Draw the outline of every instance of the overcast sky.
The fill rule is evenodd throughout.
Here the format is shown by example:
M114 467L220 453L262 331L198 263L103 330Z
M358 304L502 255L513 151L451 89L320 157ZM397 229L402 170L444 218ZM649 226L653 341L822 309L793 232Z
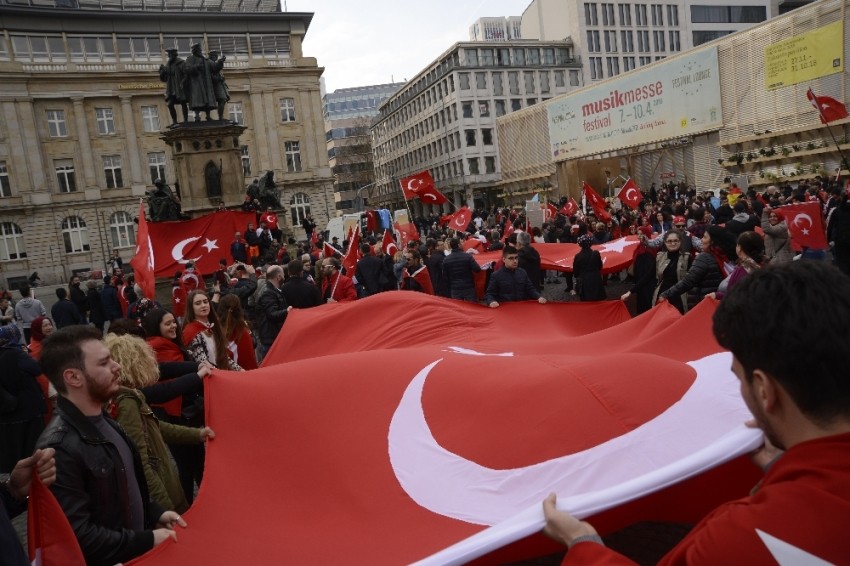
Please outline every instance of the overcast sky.
M340 88L399 82L414 76L455 42L468 40L468 27L479 17L521 15L531 0L285 0L286 10L293 12L313 12L314 16L304 43L304 55L316 57L319 65L325 68L324 76L328 93Z

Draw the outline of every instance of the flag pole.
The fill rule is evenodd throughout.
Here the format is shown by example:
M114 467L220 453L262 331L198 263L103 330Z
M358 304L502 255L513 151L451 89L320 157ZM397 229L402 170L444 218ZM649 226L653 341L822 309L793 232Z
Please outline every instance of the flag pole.
M815 95L813 90L810 86L809 91L812 95L812 98L818 111L820 119L826 126L832 140L841 159L839 166L838 177L840 177L841 170L846 167L850 171L850 162L844 154L832 130L829 122L824 115L820 103L817 99L817 95Z

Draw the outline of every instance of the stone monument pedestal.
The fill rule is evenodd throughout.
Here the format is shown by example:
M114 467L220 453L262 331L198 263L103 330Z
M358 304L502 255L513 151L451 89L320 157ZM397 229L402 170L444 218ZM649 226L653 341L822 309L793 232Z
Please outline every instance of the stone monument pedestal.
M211 120L211 121L179 123L163 132L161 137L171 148L183 213L205 212L219 208L220 203L229 208L240 206L244 201L245 189L239 137L246 128L227 120Z

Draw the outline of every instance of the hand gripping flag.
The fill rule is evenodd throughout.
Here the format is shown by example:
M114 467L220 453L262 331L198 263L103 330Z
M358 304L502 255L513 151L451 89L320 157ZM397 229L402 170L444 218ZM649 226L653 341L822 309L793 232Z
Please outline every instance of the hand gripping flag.
M82 566L86 564L74 532L63 510L53 494L42 482L36 470L33 470L28 505L28 549L30 562L34 566Z
M599 220L606 222L611 221L611 215L607 212L604 198L595 191L587 182L583 182L583 191L588 204L591 206Z
M441 192L436 189L433 179L429 171L426 170L408 177L402 178L400 181L401 188L406 201L416 197L423 202L434 204L442 204L449 201Z
M140 202L139 212L138 229L135 254L130 263L133 268L135 279L141 288L146 298L154 300L156 296L155 291L155 259L153 246L149 233L149 226L146 220L144 204Z
M448 224L448 227L460 232L466 232L469 225L472 220L472 211L466 206L464 206L457 210L452 216Z
M643 198L641 191L632 178L629 178L622 187L618 195L618 197L622 203L634 210L637 209L639 204Z
M818 111L821 122L825 124L848 117L848 111L845 104L831 97L822 95L822 96L815 95L810 87L807 92L807 97L809 100Z
M803 248L820 249L826 249L828 245L823 224L820 204L816 202L808 202L784 206L779 209L783 212L794 249L799 251Z

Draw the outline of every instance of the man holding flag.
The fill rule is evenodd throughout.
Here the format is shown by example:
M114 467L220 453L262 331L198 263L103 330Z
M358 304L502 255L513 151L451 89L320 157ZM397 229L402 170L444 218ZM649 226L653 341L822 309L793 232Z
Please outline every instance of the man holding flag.
M38 450L31 456L18 461L6 482L0 483L0 535L0 551L3 555L4 564L12 566L26 566L30 564L24 552L10 519L24 512L27 508L27 500L35 472L43 484L48 486L54 482L56 477L56 466L54 458L55 449L49 448L42 450ZM72 538L71 543L76 547L76 540Z

